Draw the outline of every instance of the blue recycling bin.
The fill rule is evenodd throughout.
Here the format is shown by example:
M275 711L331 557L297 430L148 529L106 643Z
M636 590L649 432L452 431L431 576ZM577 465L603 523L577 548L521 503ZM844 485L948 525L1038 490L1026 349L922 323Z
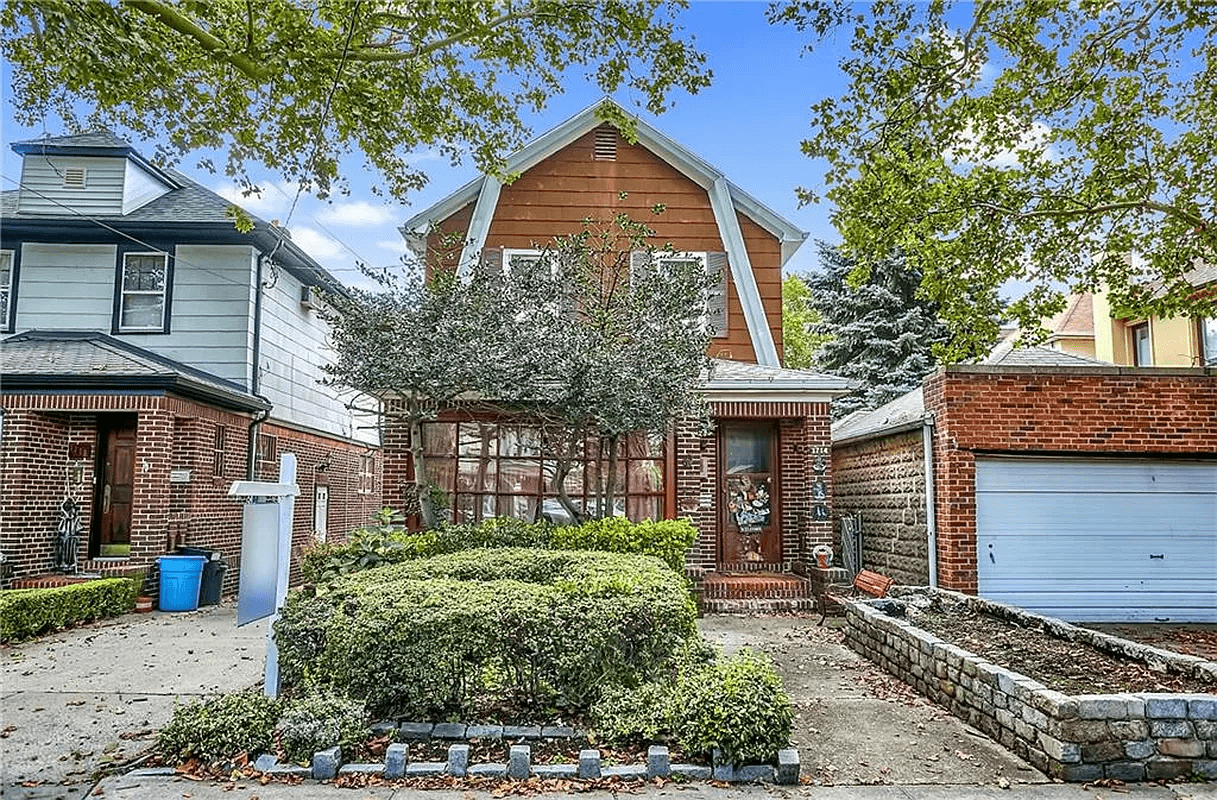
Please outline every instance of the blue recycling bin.
M198 608L203 569L206 560L203 556L191 555L177 555L158 557L160 572L159 607L163 611L192 611Z

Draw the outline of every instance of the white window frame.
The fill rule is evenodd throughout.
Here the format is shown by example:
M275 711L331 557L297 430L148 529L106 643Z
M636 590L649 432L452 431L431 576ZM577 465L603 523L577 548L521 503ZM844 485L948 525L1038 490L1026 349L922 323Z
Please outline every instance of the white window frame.
M511 265L512 259L517 257L534 259L538 260L543 256L543 251L538 249L522 248L503 248L502 255L502 265L503 275L511 275Z
M651 255L654 270L661 268L666 261L689 261L696 260L700 262L703 274L708 273L708 265L709 251L683 251L679 252L655 252ZM707 290L706 295L703 299L703 311L698 318L699 325L703 331L709 324L709 318L708 309L711 290ZM724 330L714 332L714 338L723 338L728 333ZM725 276L724 278L724 291L725 289Z
M1131 346L1130 353L1133 365L1140 367L1153 366L1154 362L1153 340L1152 336L1153 332L1150 320L1144 320L1128 327ZM1140 353L1140 345L1138 333L1144 331L1145 354Z
M1201 366L1217 366L1217 317L1201 317L1198 322L1198 337L1200 361Z
M0 304L0 331L8 331L11 325L12 317L13 278L15 269L16 255L13 249L1 249L0 257L8 256L7 280L0 286L0 290L3 294L3 300Z
M132 251L122 253L121 273L119 279L119 300L117 328L120 333L141 332L160 332L165 330L168 316L168 290L170 278L169 254L162 251ZM164 275L161 289L157 291L143 290L129 290L125 288L127 266L131 257L160 257L163 263ZM159 296L161 300L161 314L159 324L147 326L131 326L122 324L127 296Z

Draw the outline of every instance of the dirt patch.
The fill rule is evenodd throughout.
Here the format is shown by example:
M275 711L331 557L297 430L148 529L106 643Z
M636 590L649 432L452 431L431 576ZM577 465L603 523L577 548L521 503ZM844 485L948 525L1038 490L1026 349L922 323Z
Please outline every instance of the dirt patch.
M1084 627L1158 648L1198 657L1217 662L1217 624L1173 624L1087 623Z
M1024 675L1065 694L1082 694L1140 692L1211 692L1217 687L1193 677L1154 671L1141 662L1100 651L1082 642L1072 642L1054 637L1037 629L962 607L921 609L914 614L910 611L911 623L986 660Z

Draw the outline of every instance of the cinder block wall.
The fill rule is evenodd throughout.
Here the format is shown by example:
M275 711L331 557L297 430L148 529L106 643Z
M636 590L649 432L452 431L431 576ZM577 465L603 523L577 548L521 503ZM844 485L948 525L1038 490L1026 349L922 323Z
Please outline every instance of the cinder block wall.
M834 517L837 522L834 550L841 552L839 520L843 515L861 513L863 532L863 566L890 576L899 584L924 585L929 582L927 547L925 476L922 433L920 429L833 447L833 469L835 477Z

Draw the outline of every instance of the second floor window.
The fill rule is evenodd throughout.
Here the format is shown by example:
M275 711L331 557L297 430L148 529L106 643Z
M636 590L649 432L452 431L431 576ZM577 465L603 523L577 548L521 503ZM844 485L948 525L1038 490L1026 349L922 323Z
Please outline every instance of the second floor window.
M11 313L10 307L12 292L13 258L13 250L0 250L0 330L8 331Z
M1150 334L1150 328L1148 323L1142 323L1131 328L1133 359L1134 366L1152 366L1153 362Z
M169 277L168 254L135 252L123 254L119 309L119 332L164 331L166 327L166 300Z
M1205 366L1217 366L1217 318L1201 318L1199 322L1199 328L1201 352L1201 364Z

